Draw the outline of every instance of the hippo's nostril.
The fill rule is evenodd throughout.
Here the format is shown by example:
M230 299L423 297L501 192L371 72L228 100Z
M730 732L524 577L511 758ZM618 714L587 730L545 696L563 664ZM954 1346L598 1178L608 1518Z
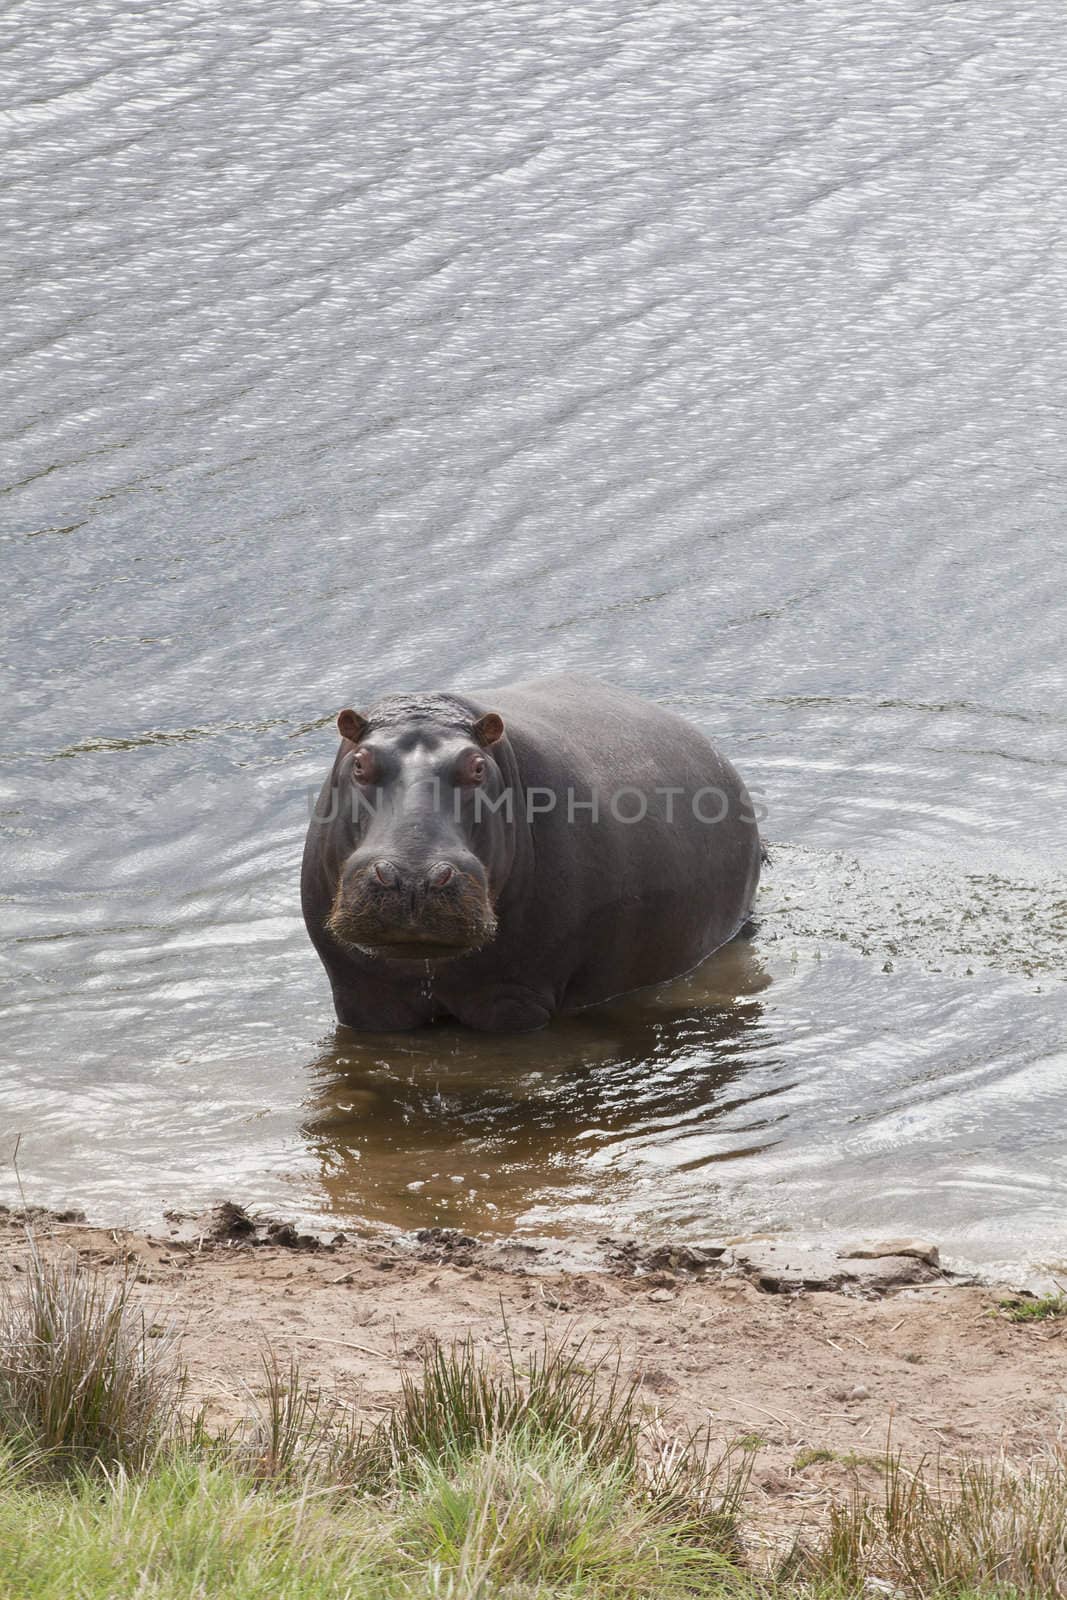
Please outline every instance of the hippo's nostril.
M391 888L396 886L398 881L398 874L394 865L389 860L380 860L374 864L374 873L379 882L383 885Z
M437 863L430 872L428 881L432 888L442 888L454 877L454 869L447 863Z

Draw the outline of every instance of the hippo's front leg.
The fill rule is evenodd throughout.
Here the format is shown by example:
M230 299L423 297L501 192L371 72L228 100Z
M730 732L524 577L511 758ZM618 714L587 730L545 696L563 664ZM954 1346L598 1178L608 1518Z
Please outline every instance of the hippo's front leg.
M552 995L529 986L517 983L496 983L475 989L447 1002L448 1012L466 1026L485 1032L528 1032L541 1028L550 1020L556 1009Z
M357 983L333 982L334 1008L339 1022L353 1029L378 1032L408 1031L425 1026L444 1014L444 1009L432 996L394 983L378 982L362 975Z

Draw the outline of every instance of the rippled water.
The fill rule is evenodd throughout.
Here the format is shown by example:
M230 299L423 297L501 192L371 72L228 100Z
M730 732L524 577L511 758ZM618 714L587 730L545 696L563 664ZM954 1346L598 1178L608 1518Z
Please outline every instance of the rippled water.
M0 742L4 1014L0 1193L13 1193L12 1144L33 1199L77 1199L98 1217L138 1219L217 1197L391 1223L687 1233L758 1226L922 1229L973 1259L1067 1257L1067 774L1064 648L1067 76L1060 6L767 0L736 12L710 0L352 4L31 3L8 7L0 205L5 230L4 459L0 508L9 684ZM333 754L332 713L393 688L481 684L571 665L678 707L719 741L767 803L772 850L756 934L683 983L504 1042L450 1030L368 1040L333 1030L326 984L298 920L296 880L307 798Z

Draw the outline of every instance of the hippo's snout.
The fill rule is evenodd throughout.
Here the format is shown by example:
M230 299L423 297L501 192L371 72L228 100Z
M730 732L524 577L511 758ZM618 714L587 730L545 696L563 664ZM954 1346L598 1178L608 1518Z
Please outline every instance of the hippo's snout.
M393 861L382 859L374 862L372 871L379 884L386 888L417 893L421 890L438 890L443 888L456 876L456 868L448 862L442 861L433 864L426 873L424 881L420 883L418 874L413 875L413 881L410 885L405 881L408 876Z
M369 953L397 959L439 959L456 956L483 947L496 933L496 919L491 905L484 868L474 855L414 863L359 851L345 864L327 925L338 941Z

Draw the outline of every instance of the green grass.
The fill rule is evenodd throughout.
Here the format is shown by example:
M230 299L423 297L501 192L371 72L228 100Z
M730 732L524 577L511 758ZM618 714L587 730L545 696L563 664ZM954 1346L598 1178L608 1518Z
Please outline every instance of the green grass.
M757 1600L853 1600L892 1593L913 1600L1041 1600L1066 1594L1063 1476L1044 1469L1016 1477L995 1469L973 1470L951 1484L897 1470L883 1505L857 1499L836 1509L829 1533L772 1578L748 1572L702 1540L702 1529L637 1491L630 1473L563 1444L505 1439L450 1462L427 1463L403 1488L382 1496L261 1481L219 1457L186 1447L165 1454L148 1471L95 1474L83 1468L41 1485L22 1466L0 1456L0 1596L8 1600L328 1600Z
M550 1600L871 1600L1035 1600L1067 1595L1067 1458L1053 1453L1020 1472L1005 1464L909 1465L898 1457L871 1458L884 1477L881 1496L855 1489L771 1574L761 1570L744 1530L752 1439L719 1452L667 1434L645 1414L617 1369L590 1361L581 1342L546 1348L528 1365L491 1366L470 1341L429 1353L418 1376L405 1376L397 1406L378 1426L364 1429L346 1406L267 1354L261 1398L240 1428L217 1438L180 1410L181 1374L172 1345L151 1338L123 1280L116 1284L74 1262L50 1263L34 1252L26 1274L0 1305L0 1600ZM812 1449L798 1456L795 1469L832 1456Z
M450 1468L430 1467L402 1493L384 1500L276 1488L189 1454L173 1455L145 1476L113 1475L105 1485L85 1474L42 1490L0 1477L0 1593L8 1600L102 1600L135 1595L141 1600L341 1600L392 1600L415 1595L470 1600L611 1596L615 1600L655 1595L667 1600L738 1593L726 1561L684 1537L686 1532L632 1497L626 1473L596 1465L566 1448L521 1449L503 1442L492 1450L475 1452Z
M1005 1313L1006 1320L1016 1323L1025 1323L1055 1319L1067 1315L1067 1295L1060 1293L1051 1293L1042 1297L1027 1299L1011 1299L998 1302L998 1309Z
M811 1465L838 1461L842 1459L839 1453L831 1449L823 1447L807 1447L798 1452L794 1459L793 1466L794 1471L801 1472Z
M793 1472L802 1472L812 1465L834 1462L853 1470L861 1468L870 1468L883 1473L888 1469L887 1456L852 1450L840 1451L824 1447L809 1447L799 1451L792 1461Z

